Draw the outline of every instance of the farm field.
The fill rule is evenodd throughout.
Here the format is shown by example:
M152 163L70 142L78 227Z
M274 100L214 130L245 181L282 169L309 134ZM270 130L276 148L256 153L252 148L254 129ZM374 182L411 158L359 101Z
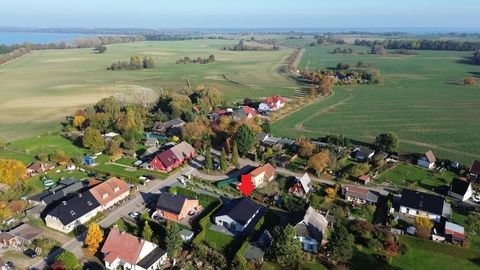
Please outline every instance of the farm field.
M343 55L329 53L337 46L307 47L300 65L301 69L314 70L337 66L339 62L353 64L362 61L380 70L384 78L384 84L379 85L347 86L335 86L335 95L309 106L273 124L273 131L276 135L296 137L303 135L314 138L328 134L343 134L353 139L372 143L376 135L388 131L397 133L401 141L400 150L422 152L431 149L440 158L449 158L470 165L472 160L480 158L480 121L472 121L480 115L480 85L468 87L463 85L463 78L470 76L480 76L480 66L464 63L464 57L471 57L471 52L437 51L418 51L418 55L409 56L397 55L388 55L384 56L361 54ZM353 48L354 52L366 52L368 47L344 46Z
M105 54L96 54L90 49L56 50L35 51L10 63L0 66L0 79L2 86L0 93L0 136L6 137L10 141L60 129L59 122L75 110L95 103L102 98L121 93L132 97L136 89L146 89L159 93L187 87L187 80L192 87L201 84L219 89L230 101L239 101L246 97L259 98L274 94L289 96L296 95L297 84L293 81L281 76L278 70L292 51L289 47L276 51L240 52L221 50L224 46L234 46L239 40L196 40L194 41L163 41L141 42L109 45ZM133 55L154 57L156 69L139 71L108 71L107 69L113 62L126 61ZM186 56L193 58L201 57L206 59L212 53L217 61L206 65L194 64L175 64L177 60Z

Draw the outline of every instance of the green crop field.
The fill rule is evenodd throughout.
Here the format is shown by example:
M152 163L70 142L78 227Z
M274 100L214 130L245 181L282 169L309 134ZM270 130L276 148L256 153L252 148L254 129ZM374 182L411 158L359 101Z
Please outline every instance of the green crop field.
M239 40L196 40L194 41L172 41L144 42L110 45L105 54L94 54L91 49L53 50L37 51L4 65L0 66L0 79L2 86L0 92L0 136L6 137L9 141L41 134L47 131L58 130L60 121L77 109L96 103L99 99L119 93L123 93L132 96L136 89L145 89L159 93L187 87L187 78L192 87L201 84L219 89L230 101L241 100L246 97L258 98L274 94L293 96L296 92L296 83L279 74L278 69L284 64L293 49L283 48L278 51L239 52L220 50L225 46L234 46ZM106 68L116 61L127 61L134 55L154 57L156 69L139 71L108 71ZM217 61L206 65L194 64L175 64L177 60L186 56L208 58L212 53Z
M360 61L372 65L381 71L385 81L383 85L343 86L335 86L335 95L307 107L273 124L273 132L278 135L295 137L301 135L316 137L328 134L343 134L353 139L372 143L376 135L388 131L396 132L401 140L401 150L420 152L430 149L441 158L455 159L469 165L472 160L480 157L480 121L476 120L480 114L480 86L463 86L463 78L470 76L480 76L480 66L463 63L464 57L472 56L470 52L436 51L418 51L418 55L409 56L395 55L380 56L363 54L343 55L329 53L337 46L324 46L320 47L308 47L300 64L301 69L313 70L334 67L338 62L354 64ZM366 52L368 47L344 46L353 48L357 52Z

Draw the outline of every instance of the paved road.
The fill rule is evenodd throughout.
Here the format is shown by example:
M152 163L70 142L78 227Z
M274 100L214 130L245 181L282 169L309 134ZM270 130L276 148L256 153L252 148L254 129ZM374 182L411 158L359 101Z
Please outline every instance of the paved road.
M110 213L103 219L99 223L100 226L105 228L110 226L123 216L127 216L129 212L136 211L143 206L142 204L151 197L159 193L164 187L172 185L181 174L190 173L196 171L192 167L188 166L179 172L168 177L167 179L158 181L151 181L145 186L140 186L135 198L130 200L124 205L115 209L114 211ZM62 247L55 252L52 252L47 258L32 265L31 268L42 269L47 266L47 263L52 262L57 255L64 250L72 251L78 258L83 258L83 241L84 235L81 235L66 242Z

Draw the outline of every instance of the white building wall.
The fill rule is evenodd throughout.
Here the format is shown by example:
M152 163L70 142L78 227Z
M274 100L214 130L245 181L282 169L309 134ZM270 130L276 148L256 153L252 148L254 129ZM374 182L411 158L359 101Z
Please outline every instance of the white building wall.
M115 205L114 204L124 199L129 195L129 191L126 192L120 195L113 200L102 206L102 211L111 207Z

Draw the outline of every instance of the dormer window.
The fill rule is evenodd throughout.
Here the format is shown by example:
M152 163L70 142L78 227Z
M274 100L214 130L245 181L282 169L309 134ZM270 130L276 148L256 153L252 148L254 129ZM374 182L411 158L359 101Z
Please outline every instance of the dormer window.
M73 216L76 214L74 210L70 210L70 214Z
M92 202L91 201L87 201L87 204L88 206L92 206Z
M118 186L114 188L114 192L116 192L120 190L120 188Z
M104 194L103 194L102 198L104 199L108 197L109 195L110 194L106 193Z

